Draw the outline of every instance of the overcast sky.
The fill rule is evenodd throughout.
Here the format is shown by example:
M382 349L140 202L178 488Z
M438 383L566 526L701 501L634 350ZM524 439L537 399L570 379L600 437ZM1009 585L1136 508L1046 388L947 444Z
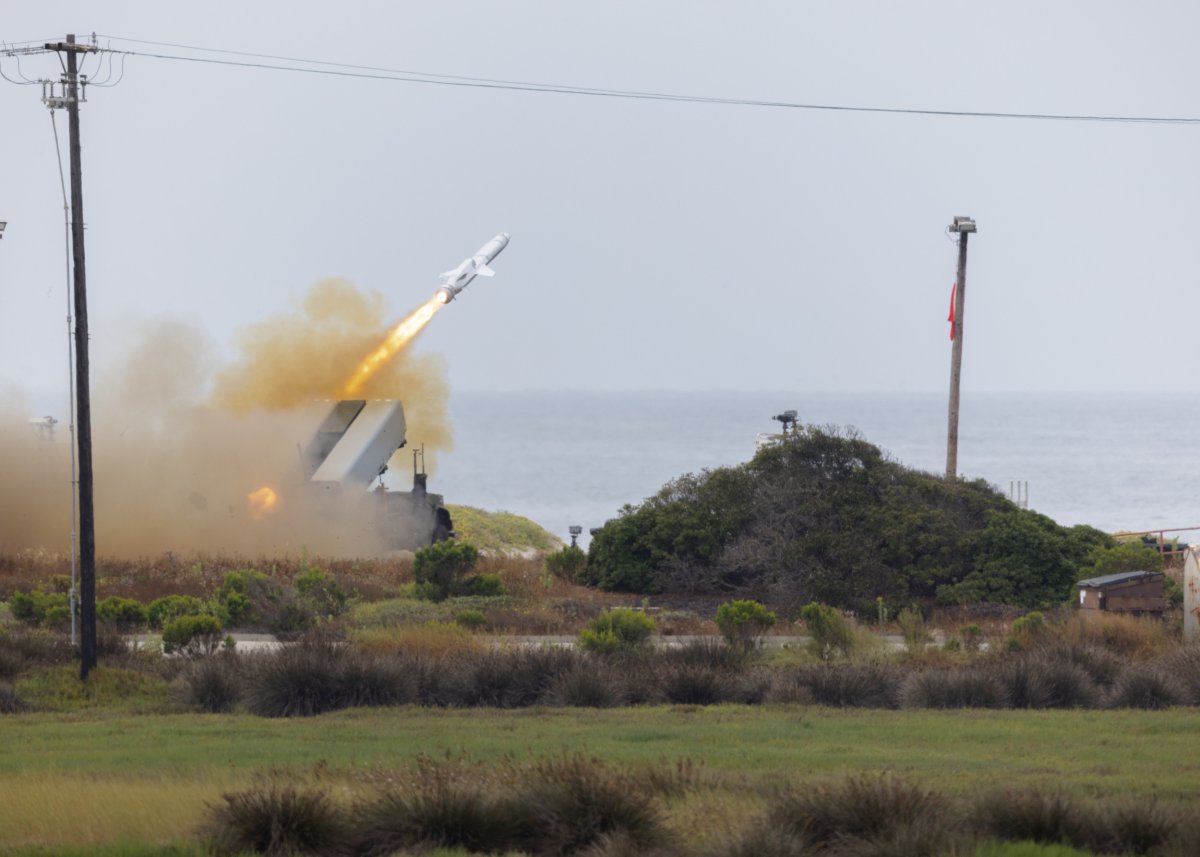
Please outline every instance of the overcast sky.
M980 230L970 244L963 391L1200 390L1196 248L1200 225L1200 125L1067 122L853 113L590 97L314 75L130 56L118 86L90 89L82 114L88 277L94 361L101 366L119 356L130 319L185 319L226 350L238 328L291 309L314 282L336 276L384 294L397 320L432 294L438 277L501 230L513 235L492 280L478 280L431 324L417 348L446 355L452 390L631 389L945 390L948 380L947 306L957 251L943 229L955 214L976 217ZM131 39L450 75L720 97L890 108L1199 118L1200 6L1192 2L653 2L212 2L8 3L0 36L9 43L101 33L100 45L137 52L240 59L139 43ZM63 213L51 124L38 87L0 83L0 219L9 223L0 246L0 388L65 389ZM31 78L58 76L57 57L25 57L18 71Z

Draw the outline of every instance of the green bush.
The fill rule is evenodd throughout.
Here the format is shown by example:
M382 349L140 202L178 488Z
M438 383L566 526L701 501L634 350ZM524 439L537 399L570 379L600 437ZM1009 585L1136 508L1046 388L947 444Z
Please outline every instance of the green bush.
M1017 651L1028 649L1042 637L1045 629L1044 616L1040 611L1033 611L1023 616L1019 617L1013 621L1008 646L1010 650Z
M655 632L656 627L652 619L643 613L627 608L614 608L605 611L592 621L580 634L579 643L584 650L604 654L638 651L648 645L650 636Z
M480 556L474 546L449 540L444 540L416 550L413 566L413 573L422 593L431 600L440 601L456 593L461 581L472 572Z
M906 649L912 655L922 654L931 638L926 629L923 614L917 609L910 607L901 610L897 617L897 621L900 626Z
M485 574L468 577L462 584L462 594L479 597L496 597L504 594L504 586L499 576L494 574Z
M210 615L184 615L168 622L162 633L163 649L166 654L178 653L190 656L213 653L221 643L222 625L217 617Z
M213 610L223 626L229 628L257 628L276 633L294 633L305 629L312 623L314 612L311 606L299 602L292 591L270 576L252 568L226 573L222 583L211 602Z
M576 545L569 545L556 552L549 554L545 557L546 570L556 577L572 582L579 582L585 575L587 564L587 554Z
M69 596L64 593L46 593L39 590L28 592L14 591L9 600L9 608L14 618L32 624L56 627L68 624L70 617Z
M466 628L473 630L481 630L487 627L489 623L484 613L478 610L462 610L455 614L454 620L458 624Z
M802 607L799 617L806 623L811 639L809 645L811 652L822 660L829 660L839 654L844 657L849 656L853 650L855 643L854 629L837 609L814 602Z
M1162 571L1164 567L1162 555L1156 549L1137 542L1122 542L1112 546L1097 546L1088 557L1090 567L1082 568L1078 579L1084 579L1131 571Z
M149 604L148 611L148 618L150 627L160 629L173 619L186 615L200 615L205 611L202 602L196 597L184 595L170 595L156 599Z
M149 619L147 607L135 599L123 598L116 596L109 596L96 604L96 616L98 620L110 622L123 630L147 626Z
M348 593L343 589L334 576L316 567L308 567L295 577L293 583L298 594L310 604L315 613L324 616L336 616L343 612L348 600Z
M777 623L776 615L759 602L750 600L736 600L719 605L716 614L717 625L726 641L731 645L748 651L756 648L768 629Z

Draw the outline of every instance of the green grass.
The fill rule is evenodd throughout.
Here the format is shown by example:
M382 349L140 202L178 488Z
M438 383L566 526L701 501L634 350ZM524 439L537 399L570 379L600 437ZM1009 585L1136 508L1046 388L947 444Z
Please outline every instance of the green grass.
M40 670L16 681L15 688L19 697L36 708L45 711L67 712L88 709L104 709L131 712L161 711L169 702L169 688L162 680L131 669L98 666L92 671L86 684L79 680L80 669L77 664L66 664Z
M967 796L998 787L1065 789L1082 797L1125 795L1194 801L1200 797L1200 759L1192 751L1200 714L1195 708L1155 712L1119 711L867 711L788 706L670 707L596 710L558 709L491 710L359 709L303 719L268 719L242 715L129 715L98 708L66 714L24 714L0 719L0 848L106 845L116 842L186 844L207 809L223 792L245 788L272 778L335 786L343 796L411 764L421 756L463 758L476 765L585 753L617 766L663 770L686 758L703 773L707 787L670 805L674 827L715 840L752 820L776 784L838 780L849 774L889 771L949 795ZM975 857L1067 857L1071 852L998 845ZM148 852L129 847L100 853L136 857Z
M561 545L560 540L537 524L527 518L507 512L488 512L474 507L451 505L447 507L451 514L458 542L470 544L483 551L522 551L531 549L539 551L550 551L558 549Z
M1085 795L1156 792L1160 797L1200 798L1200 756L1194 755L1192 737L1200 728L1200 712L1192 708L1149 713L1134 711L879 711L767 706L669 707L597 710L555 709L496 710L356 709L303 719L279 720L240 715L118 715L96 711L65 715L12 715L0 719L0 789L10 777L49 772L94 776L188 776L216 771L250 773L265 767L344 768L404 765L419 755L464 754L475 760L582 752L619 764L642 764L686 757L711 769L816 780L858 772L891 771L953 793L1006 784L1055 787L1062 783Z

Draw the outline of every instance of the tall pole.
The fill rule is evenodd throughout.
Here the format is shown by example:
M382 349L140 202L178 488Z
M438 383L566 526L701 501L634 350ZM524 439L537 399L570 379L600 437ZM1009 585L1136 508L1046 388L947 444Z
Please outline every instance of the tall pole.
M74 34L67 35L65 43L49 47L66 54L65 98L69 121L69 145L71 196L71 231L72 235L76 402L75 428L78 456L79 546L80 574L80 635L81 679L86 681L90 672L97 664L96 614L95 537L93 502L92 444L90 418L89 345L81 168L79 106L82 96L77 64L77 53L94 51L94 47L76 44Z
M958 437L960 402L960 388L963 336L963 323L965 312L965 290L968 235L976 230L975 222L969 217L955 217L950 229L959 233L957 272L955 288L952 337L953 341L948 414L948 429L946 475L947 482L957 479Z

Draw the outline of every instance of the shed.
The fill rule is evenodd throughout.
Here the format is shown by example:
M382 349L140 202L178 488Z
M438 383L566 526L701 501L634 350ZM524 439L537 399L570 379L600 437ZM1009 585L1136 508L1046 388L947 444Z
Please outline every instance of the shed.
M1076 585L1079 590L1079 608L1081 612L1098 611L1161 615L1165 608L1164 587L1164 573L1151 571L1131 571L1092 578L1078 581Z

